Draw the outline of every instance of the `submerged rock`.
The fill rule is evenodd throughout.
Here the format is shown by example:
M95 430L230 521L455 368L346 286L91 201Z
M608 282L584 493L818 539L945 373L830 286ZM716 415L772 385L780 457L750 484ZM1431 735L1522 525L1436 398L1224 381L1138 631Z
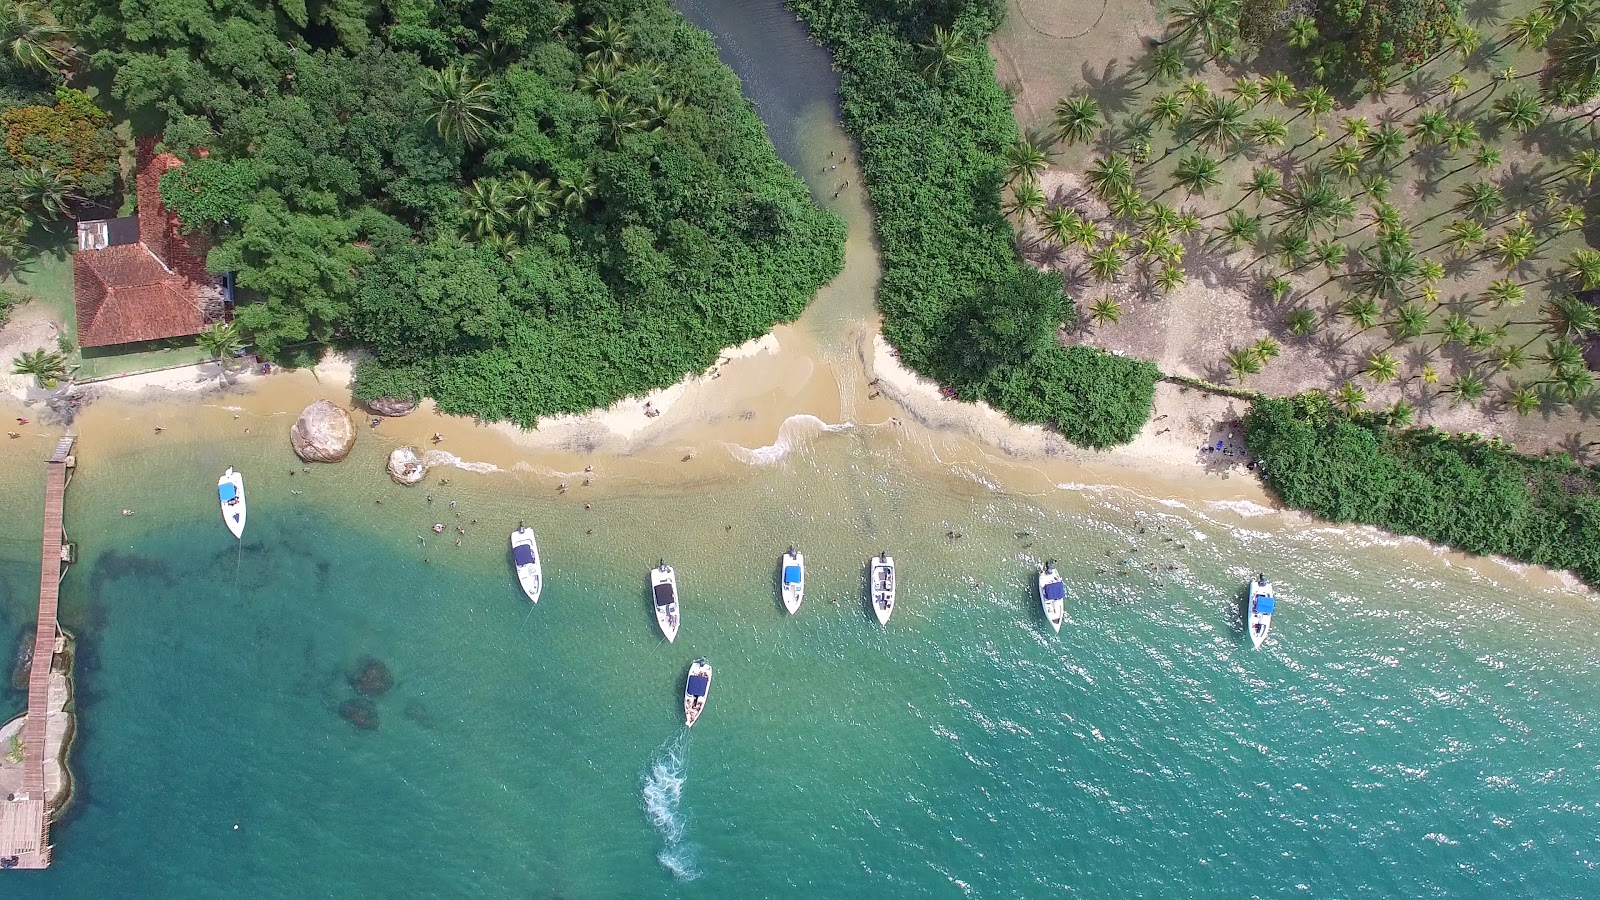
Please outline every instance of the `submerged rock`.
M27 691L34 652L36 628L28 627L23 630L14 658L10 679L11 688L18 691Z
M391 689L394 683L391 673L383 662L374 657L366 656L359 661L357 671L351 678L351 685L360 694L367 696L379 696Z
M387 466L387 470L392 480L400 484L409 486L417 484L425 478L427 473L427 465L414 447L407 446L398 448L391 452Z
M364 698L353 698L341 704L339 708L340 716L357 728L363 730L375 730L379 723L376 707L371 701Z
M367 403L368 408L380 415L390 417L402 417L414 411L418 405L418 401L414 398L378 397Z
M408 702L404 708L404 715L413 722L424 728L433 729L435 722L429 710L419 701L413 700Z
M295 452L303 461L330 462L342 461L348 454L356 441L356 430L347 412L327 400L320 400L305 408L290 430L290 441Z

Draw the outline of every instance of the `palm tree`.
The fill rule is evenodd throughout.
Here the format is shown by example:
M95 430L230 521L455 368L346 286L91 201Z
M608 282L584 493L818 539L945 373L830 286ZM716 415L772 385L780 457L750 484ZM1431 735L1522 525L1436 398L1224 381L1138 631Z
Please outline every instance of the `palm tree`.
M1231 146L1239 141L1244 133L1244 107L1237 101L1230 98L1209 97L1197 104L1191 118L1191 127L1196 138L1202 143L1221 149Z
M1045 211L1039 218L1039 227L1042 234L1064 250L1072 246L1076 233L1076 225L1082 218L1073 210L1066 207L1055 207Z
M1493 107L1500 123L1515 133L1521 135L1538 126L1545 118L1544 106L1529 92L1524 90L1515 90L1499 98L1494 102Z
M1411 128L1411 135L1419 147L1423 147L1442 143L1450 132L1451 123L1447 113L1439 110L1429 110L1418 114Z
M1395 380L1398 376L1398 363L1394 356L1389 351L1385 350L1373 354L1367 361L1364 373L1376 384L1384 384Z
M1312 311L1304 307L1297 307L1286 314L1285 323L1290 333L1299 338L1305 338L1314 333L1316 326L1316 317Z
M1125 260L1121 252L1112 246L1106 246L1091 252L1088 256L1089 267L1091 271L1099 281L1108 282L1115 280L1120 274L1125 264Z
M1452 155L1466 147L1480 142L1480 136L1475 122L1469 119L1452 121L1448 132L1443 142Z
M1167 43L1156 48L1145 57L1144 65L1148 75L1144 83L1146 85L1153 81L1169 82L1181 76L1184 70L1184 50L1177 44Z
M1284 208L1278 214L1300 235L1305 236L1334 226L1354 216L1354 206L1351 200L1341 192L1321 172L1313 170L1298 175L1293 186L1284 192L1280 198Z
M1254 343L1249 349L1261 360L1263 365L1278 357L1281 353L1281 347L1276 341L1269 337L1263 337Z
M1256 80L1249 77L1239 77L1231 84L1228 90L1238 101L1244 104L1249 108L1253 108L1259 104L1262 98L1262 85Z
M54 389L59 378L66 374L66 360L62 353L40 349L19 354L13 362L13 374L33 376L45 389Z
M1456 209L1474 216L1481 220L1493 218L1505 204L1504 196L1498 187L1486 181L1475 181L1458 187L1457 193L1463 198L1456 204Z
M1183 285L1187 279L1186 274L1181 266L1168 263L1162 266L1153 283L1165 294L1170 293Z
M1131 160L1123 154L1113 153L1096 160L1086 171L1085 176L1093 192L1103 201L1118 191L1132 187L1134 180Z
M16 176L16 195L24 209L34 209L51 221L69 216L72 202L79 198L78 185L73 177L50 166L23 168Z
M1090 139L1100 126L1100 106L1092 97L1079 96L1062 99L1055 107L1054 125L1058 139L1070 145Z
M1302 50L1309 48L1316 41L1318 34L1314 19L1306 15L1300 15L1295 17L1289 22L1287 42L1291 47Z
M1275 169L1268 167L1256 167L1252 171L1250 180L1242 185L1244 199L1254 198L1258 209L1262 200L1268 198L1276 196L1282 189L1282 181L1279 172Z
M1328 157L1327 164L1329 168L1347 180L1352 179L1359 173L1364 157L1360 150L1354 146L1346 144L1339 144Z
M1281 106L1287 107L1289 103L1297 94L1297 90L1291 78L1282 72L1275 72L1270 75L1261 77L1263 99L1275 101Z
M1109 323L1114 324L1120 320L1120 305L1111 295L1106 295L1094 302L1089 309L1089 318L1094 325L1101 325Z
M1047 202L1045 195L1035 182L1027 181L1013 187L1011 198L1006 204L1006 210L1017 215L1022 219L1037 218L1044 212Z
M1363 156L1368 159L1375 159L1380 166L1389 167L1403 157L1406 140L1405 133L1398 127L1389 123L1385 123L1369 133L1363 143Z
M1275 303L1281 304L1293 289L1293 284L1288 278L1281 275L1274 275L1263 281L1263 286Z
M577 85L581 90L598 99L611 99L621 96L623 92L620 70L615 66L598 63L592 63L584 68L577 80Z
M1234 377L1236 381L1242 383L1247 375L1259 373L1263 366L1260 356L1251 348L1240 348L1229 351L1225 357L1225 364Z
M1388 324L1394 339L1399 342L1405 342L1416 338L1425 333L1429 319L1428 311L1413 303L1407 303L1395 308L1394 317Z
M549 179L538 179L526 172L519 171L508 180L506 185L511 216L524 233L531 233L540 221L549 216L555 209L554 195Z
M217 322L197 335L197 342L201 349L211 358L222 362L226 366L243 346L235 325L231 322Z
M1359 327L1357 331L1365 331L1376 325L1381 314L1381 310L1376 301L1369 297L1352 297L1343 304L1340 309L1341 314Z
M470 232L476 239L481 240L503 233L506 226L512 222L514 201L499 179L491 177L476 179L463 194L463 213Z
M1519 369L1526 365L1528 358L1525 347L1515 344L1507 344L1497 348L1495 354L1497 370L1504 372Z
M1412 405L1403 399L1398 399L1389 409L1386 414L1387 423L1392 427L1403 428L1409 426L1414 419L1415 409Z
M1488 285L1482 295L1483 300L1491 304L1492 308L1497 310L1508 305L1514 306L1520 303L1524 297L1524 289L1520 284L1508 278L1501 278L1493 281Z
M1410 286L1420 278L1421 265L1417 256L1412 250L1389 242L1383 242L1361 251L1361 256L1367 267L1359 276L1359 280L1374 297L1403 297Z
M947 70L966 63L972 56L972 42L960 26L948 30L943 25L935 25L929 41L917 45L921 61L921 72L924 78L937 84Z
M1563 341L1569 342L1580 340L1600 331L1600 315L1595 308L1571 295L1557 295L1548 299L1541 310L1543 317L1541 323L1545 331Z
M1019 138L1007 147L1003 154L1007 174L1006 183L1010 183L1020 179L1026 183L1033 183L1048 165L1048 157L1044 150L1027 140Z
M1170 128L1176 126L1184 117L1186 110L1186 105L1182 99L1173 94L1160 94L1151 100L1148 109L1149 116L1155 122Z
M1351 382L1344 382L1333 397L1334 403L1345 410L1347 414L1353 415L1366 404L1368 398L1365 389L1358 386Z
M1445 226L1446 241L1440 243L1448 243L1455 254L1462 255L1482 244L1487 238L1487 232L1483 225L1473 219L1458 219Z
M1321 85L1314 85L1299 92L1298 97L1301 112L1295 116L1296 120L1302 115L1310 115L1314 126L1319 121L1321 116L1329 112L1335 104L1334 99L1329 91Z
M1215 233L1215 237L1228 243L1230 252L1239 250L1242 246L1259 241L1262 235L1262 221L1259 216L1247 214L1242 210L1233 210L1228 213L1224 225Z
M1245 128L1252 142L1258 147L1281 147L1286 144L1288 135L1287 125L1282 120L1272 116L1263 116Z
M608 18L603 22L592 24L584 31L581 42L586 49L585 59L592 64L616 68L620 68L626 64L627 53L632 47L632 38L623 26Z
M1217 161L1207 156L1197 154L1180 160L1175 169L1174 179L1177 184L1182 186L1192 195L1203 195L1211 188L1221 184L1221 167Z
M593 170L585 170L577 176L557 178L556 192L562 207L569 212L581 212L589 201L595 197L598 191L598 185Z
M1566 261L1569 270L1567 277L1577 283L1579 290L1591 290L1600 287L1600 252L1586 248L1574 251Z
M1587 23L1572 30L1559 44L1555 53L1557 73L1556 80L1560 83L1573 86L1583 96L1592 96L1600 86L1600 20L1590 16Z
M1472 372L1468 371L1459 376L1453 385L1440 393L1453 394L1455 401L1471 404L1481 399L1487 391L1487 385L1483 378Z
M1557 28L1554 15L1547 9L1534 9L1528 15L1511 18L1507 24L1507 36L1494 49L1499 50L1514 42L1523 50L1541 50Z
M627 96L620 96L614 99L600 98L595 99L598 123L608 142L614 147L618 146L627 135L642 130L647 123L637 105Z
M69 66L77 52L71 43L73 32L58 21L55 15L45 4L28 0L0 4L0 38L4 43L6 55L21 68L47 74L64 70Z
M1169 29L1175 31L1169 40L1182 45L1189 44L1193 36L1198 36L1202 47L1211 52L1224 43L1237 31L1239 0L1185 0L1173 11Z
M1514 270L1529 258L1537 248L1538 242L1532 226L1523 221L1509 228L1494 242L1494 250L1499 254L1502 266L1508 270Z
M1538 409L1541 404L1538 393L1530 388L1522 386L1516 386L1511 389L1507 399L1507 405L1520 415L1525 416Z
M1146 207L1146 203L1142 195L1137 188L1129 186L1120 188L1106 200L1107 206L1112 215L1127 222L1133 222L1140 218Z
M459 141L471 146L481 142L495 111L492 88L487 82L477 79L462 65L431 71L424 79L422 86L428 109L426 120L433 123L441 139L451 143Z

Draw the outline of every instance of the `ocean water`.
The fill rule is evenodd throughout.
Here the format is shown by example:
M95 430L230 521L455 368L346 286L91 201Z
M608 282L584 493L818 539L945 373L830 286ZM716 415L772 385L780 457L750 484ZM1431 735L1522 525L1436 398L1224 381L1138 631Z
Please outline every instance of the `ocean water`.
M1460 567L1418 543L1301 523L1224 504L1178 503L1106 485L1021 498L930 467L898 465L916 453L894 429L805 430L725 483L595 492L590 509L529 473L440 471L451 483L406 490L381 479L382 443L368 438L344 464L301 471L278 437L214 439L94 454L92 419L67 514L86 556L66 577L66 626L78 636L78 798L55 833L55 867L6 879L8 896L393 896L398 884L414 896L1030 896L1593 896L1600 616L1586 594L1529 585L1506 566ZM519 597L506 557L504 536L522 518L539 529L549 585L537 608ZM1239 620L1244 581L1258 568L1274 573L1285 598L1266 649L1251 651ZM647 607L646 570L661 556L679 568L686 612L676 645L660 640ZM901 564L901 603L887 629L873 623L861 593L863 563L886 547ZM210 481L228 463L246 470L252 515L242 544L218 524ZM1041 619L1031 576L1044 557L1056 558L1070 586L1069 621L1057 637ZM360 730L340 715L365 657L385 663L395 687L371 701L377 727ZM785 616L775 593L777 557L792 541L808 554L808 597L798 616ZM682 677L699 654L717 668L707 713L691 733L681 723ZM8 585L28 582L27 563L0 562Z

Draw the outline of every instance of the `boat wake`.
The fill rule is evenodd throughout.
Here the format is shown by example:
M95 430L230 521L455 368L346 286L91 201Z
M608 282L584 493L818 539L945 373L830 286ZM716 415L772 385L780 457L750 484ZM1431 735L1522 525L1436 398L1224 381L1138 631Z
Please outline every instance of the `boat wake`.
M753 449L734 444L728 445L731 454L742 462L751 465L771 465L783 460L795 449L806 446L811 438L820 433L832 433L844 431L853 427L851 423L831 424L815 416L807 414L798 414L785 419L780 425L777 439L774 444Z
M682 807L682 792L686 777L687 746L688 730L684 729L655 752L643 777L641 795L646 814L663 841L663 849L657 854L658 861L680 881L692 881L700 877L694 845L685 842L687 817Z

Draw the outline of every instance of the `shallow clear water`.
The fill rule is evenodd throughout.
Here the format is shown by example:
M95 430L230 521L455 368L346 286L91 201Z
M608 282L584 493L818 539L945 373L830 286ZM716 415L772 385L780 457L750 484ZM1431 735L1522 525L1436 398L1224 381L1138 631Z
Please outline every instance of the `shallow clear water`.
M83 790L56 836L57 865L28 881L30 896L213 896L247 884L250 896L388 896L396 883L419 895L770 895L787 893L1008 896L1066 891L1087 895L1317 895L1584 896L1594 885L1594 742L1600 742L1595 613L1587 598L1454 567L1416 543L1149 500L1119 489L1067 490L1042 498L1009 497L974 482L895 466L912 452L892 430L811 431L721 488L596 494L590 511L529 475L452 473L452 484L410 491L376 480L383 447L369 441L348 462L291 477L289 452L263 440L183 444L84 462L67 514L89 557L67 575L67 626L78 635L81 729L72 762ZM1242 584L1257 566L1277 574L1286 598L1266 650L1251 651L1238 621ZM518 597L505 559L504 534L521 517L540 529L549 586L536 609ZM646 569L663 555L679 568L685 621L676 646L662 643L647 612ZM207 476L230 461L248 471L252 516L241 548L218 525ZM887 629L872 623L860 590L864 559L886 546L902 566L902 602ZM338 714L363 656L384 660L397 684L374 701L378 728L359 731ZM1033 565L1054 555L1072 588L1068 625L1050 635L1031 591ZM718 669L707 713L691 734L681 727L681 683L688 661L704 653ZM787 618L774 593L777 558L792 540L808 553L808 600ZM461 549L426 530L434 519L468 528ZM29 574L7 559L8 582Z

